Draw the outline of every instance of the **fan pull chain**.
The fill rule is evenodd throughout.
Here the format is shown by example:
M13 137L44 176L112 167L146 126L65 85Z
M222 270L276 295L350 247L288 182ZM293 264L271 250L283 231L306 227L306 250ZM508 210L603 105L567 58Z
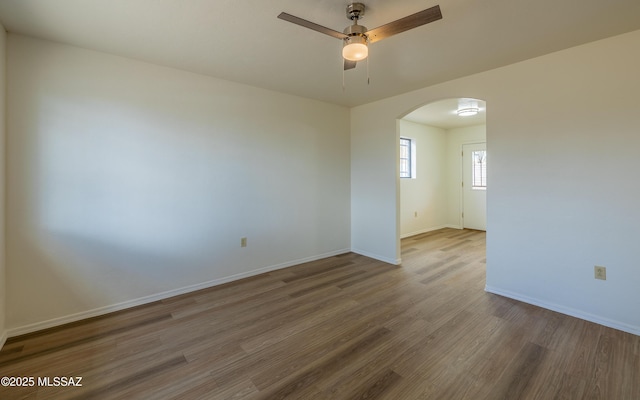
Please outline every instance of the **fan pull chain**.
M342 90L344 93L345 89L345 71L343 67L342 72Z
M367 68L367 85L371 84L370 83L369 68L369 58L368 56L366 60Z

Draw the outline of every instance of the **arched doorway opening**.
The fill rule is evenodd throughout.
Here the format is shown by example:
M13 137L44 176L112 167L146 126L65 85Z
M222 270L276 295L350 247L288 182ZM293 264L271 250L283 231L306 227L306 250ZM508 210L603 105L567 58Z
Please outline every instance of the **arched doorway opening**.
M468 98L449 98L422 105L403 116L398 120L399 203L400 239L405 238L444 228L486 230L487 155L486 148L486 103L480 99ZM462 115L466 112L471 115Z

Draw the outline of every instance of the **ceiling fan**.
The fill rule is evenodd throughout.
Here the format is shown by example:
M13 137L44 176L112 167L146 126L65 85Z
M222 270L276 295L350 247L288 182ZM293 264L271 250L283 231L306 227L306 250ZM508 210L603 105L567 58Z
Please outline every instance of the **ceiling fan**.
M357 62L366 59L368 55L368 45L383 39L419 26L442 19L442 14L438 5L432 7L381 26L373 29L369 30L364 26L358 24L358 20L364 16L365 10L365 5L361 3L353 3L347 6L346 13L347 18L353 21L353 25L346 27L342 33L334 30L283 12L278 15L278 18L316 31L339 39L343 40L343 48L344 70L355 68Z

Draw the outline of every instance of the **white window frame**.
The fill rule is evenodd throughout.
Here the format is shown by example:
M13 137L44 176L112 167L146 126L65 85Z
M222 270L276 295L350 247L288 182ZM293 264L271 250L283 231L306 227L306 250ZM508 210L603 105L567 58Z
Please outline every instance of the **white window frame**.
M416 179L416 146L416 140L408 137L400 137L400 141L399 166L400 173L399 174L401 179ZM402 168L404 158L407 159L408 165L408 171ZM403 153L402 148L407 146L408 150L408 157L403 157ZM403 142L408 143L403 145Z

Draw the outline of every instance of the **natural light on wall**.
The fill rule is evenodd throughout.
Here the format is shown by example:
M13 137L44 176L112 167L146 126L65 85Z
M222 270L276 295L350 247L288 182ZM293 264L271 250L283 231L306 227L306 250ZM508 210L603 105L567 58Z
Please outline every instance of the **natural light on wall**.
M57 100L42 104L51 114L61 118L49 118L39 131L39 173L44 184L40 190L41 220L46 229L69 238L75 238L140 253L165 254L169 252L187 252L206 234L208 221L204 217L209 206L198 199L196 182L206 183L206 173L199 166L209 155L203 154L201 146L189 141L171 141L162 135L162 129L155 129L154 123L157 119L134 113L117 105L104 102L83 100L79 102ZM62 116L74 115L74 131L68 130L68 122Z

